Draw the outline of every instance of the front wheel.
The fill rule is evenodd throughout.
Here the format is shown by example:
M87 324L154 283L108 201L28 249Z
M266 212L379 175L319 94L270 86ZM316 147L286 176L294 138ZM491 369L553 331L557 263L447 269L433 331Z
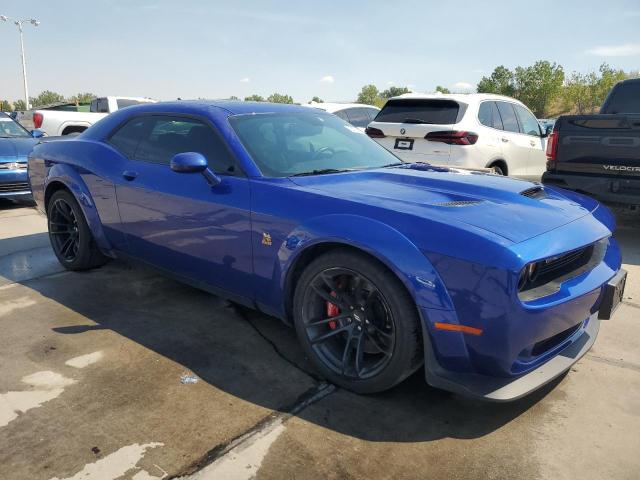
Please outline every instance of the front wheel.
M94 240L80 207L72 194L65 190L59 190L53 194L48 203L47 209L48 227L50 241L55 254L61 264L68 270L84 270L97 267L106 263L107 259L99 250Z
M318 371L330 381L358 393L373 393L391 388L412 373L422 364L421 331L415 303L395 276L380 264L364 255L345 250L339 250L322 255L312 262L303 273L296 289L294 301L294 320L298 337L305 351Z

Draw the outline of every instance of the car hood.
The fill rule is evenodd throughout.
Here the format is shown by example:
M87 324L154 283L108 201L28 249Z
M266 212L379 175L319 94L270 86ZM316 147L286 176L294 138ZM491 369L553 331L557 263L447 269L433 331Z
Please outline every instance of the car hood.
M37 142L39 140L29 137L23 138L0 138L0 163L9 162L26 161L29 154Z
M479 228L518 243L576 220L589 214L597 207L598 203L585 197L567 197L557 190L535 183L511 178L473 172L430 167L422 164L363 171L300 177L293 177L291 181L304 188L322 192L331 196L448 223L458 222Z

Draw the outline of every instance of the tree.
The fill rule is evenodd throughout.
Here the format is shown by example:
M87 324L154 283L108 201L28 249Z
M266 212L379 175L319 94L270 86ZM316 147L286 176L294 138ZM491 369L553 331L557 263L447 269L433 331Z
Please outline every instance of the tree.
M291 96L284 94L274 93L268 97L267 100L269 102L274 103L293 104L293 99Z
M435 90L437 92L439 92L445 94L449 94L451 93L450 90L445 87L438 85Z
M310 102L309 103L315 102L316 103L323 103L323 100L318 97L319 96L314 96Z
M538 61L534 65L527 67L517 67L515 70L514 80L515 86L515 97L529 107L536 116L540 118L545 116L551 104L559 95L562 91L565 76L562 66L548 61Z
M246 99L243 100L248 101L259 102L263 102L266 100L262 96L255 94L252 95L244 98Z
M572 72L564 87L562 94L562 101L565 111L579 114L588 113L594 113L598 111L612 87L619 81L623 80L631 76L622 70L616 70L612 68L604 62L599 68L598 72L591 72L587 74Z
M30 97L30 102L34 108L35 107L52 104L64 101L64 96L58 93L47 90L45 90L36 97Z
M7 100L2 100L0 103L0 111L7 112L13 111L12 110L11 105L9 101Z
M387 99L398 96L408 93L412 93L411 92L407 87L400 87L392 86L385 90L381 93L381 97L385 99Z
M379 89L375 86L371 84L363 86L357 98L357 103L372 105L376 105L380 98Z
M27 110L24 100L16 100L13 104L14 110L17 111L23 111Z
M73 96L69 97L69 101L76 104L76 105L89 103L95 98L98 96L92 93L86 92L84 93L79 93Z
M515 92L514 79L514 73L502 65L495 68L490 77L483 77L477 85L477 93L490 93L510 96L514 96Z

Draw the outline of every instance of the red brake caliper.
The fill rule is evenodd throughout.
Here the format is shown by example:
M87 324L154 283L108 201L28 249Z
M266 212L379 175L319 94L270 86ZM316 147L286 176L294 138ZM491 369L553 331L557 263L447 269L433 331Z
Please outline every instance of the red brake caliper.
M338 316L340 313L338 306L328 301L326 303L326 313L329 318ZM328 324L329 328L333 330L337 327L337 321L329 321ZM336 293L332 291L330 294L333 297L337 297Z

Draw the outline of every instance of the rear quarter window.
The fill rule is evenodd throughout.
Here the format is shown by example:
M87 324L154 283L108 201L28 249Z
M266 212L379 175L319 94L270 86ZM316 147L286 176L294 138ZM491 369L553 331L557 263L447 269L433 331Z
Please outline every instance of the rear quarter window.
M375 118L375 122L394 123L418 123L447 125L457 123L460 111L460 105L455 101L449 100L427 99L397 99L399 100L389 100Z

